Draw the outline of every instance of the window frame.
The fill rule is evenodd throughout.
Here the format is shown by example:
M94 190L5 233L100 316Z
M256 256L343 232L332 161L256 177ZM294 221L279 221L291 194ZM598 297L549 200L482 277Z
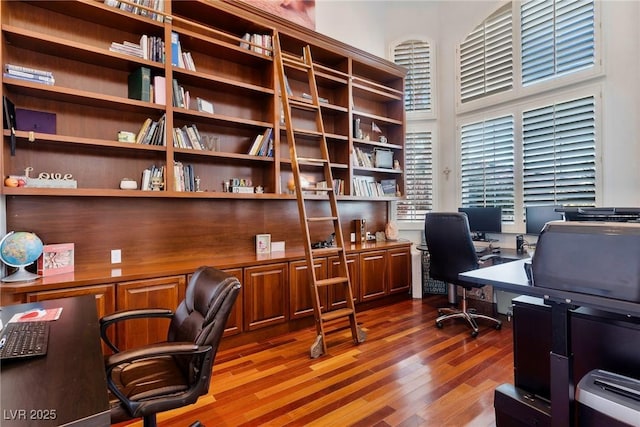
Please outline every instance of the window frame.
M463 103L461 99L461 91L460 80L461 76L460 47L463 40L456 45L455 67L456 67L455 101L457 114L464 114L510 102L514 102L526 98L539 96L545 93L560 90L572 85L587 83L591 80L605 76L605 69L602 58L603 54L602 29L602 7L599 0L594 0L594 63L593 67L523 86L522 79L521 19L520 8L522 1L513 0L511 4L512 8L513 48L513 89L472 100ZM485 17L478 26L487 19Z
M524 215L523 162L524 152L523 115L524 111L542 108L550 105L586 97L593 96L595 101L594 113L595 131L594 137L595 141L595 202L596 206L602 205L602 178L603 174L602 143L602 107L604 103L603 87L601 83L594 83L578 88L571 88L551 94L547 93L532 99L522 100L514 104L502 105L471 114L456 117L456 158L461 159L461 129L463 125L510 114L514 114L514 180L515 186L514 209L514 223L504 222L502 233L522 234L525 230ZM457 172L458 185L457 192L457 205L462 206L461 175L461 167Z
M437 48L433 39L422 34L411 33L389 42L387 54L389 61L394 62L395 52L395 48L399 45L408 41L417 40L429 44L430 67L431 105L431 111L405 111L405 134L416 132L431 132L431 138L432 170L431 176L432 180L431 203L432 210L437 210L437 204L438 200L435 189L439 188L438 159L438 149L439 145L438 140L438 126L437 117L438 107L437 54ZM423 231L424 227L424 219L416 220L397 220L397 209L398 201L393 201L388 204L388 218L398 224L399 229L411 231Z

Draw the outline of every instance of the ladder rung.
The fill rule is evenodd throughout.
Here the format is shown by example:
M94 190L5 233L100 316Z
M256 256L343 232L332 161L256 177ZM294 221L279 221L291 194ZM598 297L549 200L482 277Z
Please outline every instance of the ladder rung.
M299 109L308 110L317 110L320 108L319 105L314 104L313 105L312 100L299 100L291 99L290 97L289 102L291 106Z
M282 57L284 65L305 70L307 70L311 67L307 64L306 64L302 58L291 56L285 56L283 53L283 57Z
M316 281L316 286L321 287L326 286L330 286L340 284L344 284L348 283L348 278L346 277L336 277L332 278L319 280Z
M351 316L353 313L353 309L344 308L343 309L339 309L321 314L321 318L323 321L327 321L337 319L343 317Z
M312 158L298 157L297 159L299 163L312 164L318 164L323 165L328 163L328 160L324 159Z
M338 219L337 217L333 216L328 216L326 217L311 217L307 218L307 221L310 222L317 222L330 221L334 221Z
M330 255L338 253L342 251L342 247L333 246L335 247L328 247L322 248L312 249L313 256L316 257L320 257L328 255Z
M313 130L303 129L295 128L297 129L293 129L293 133L300 135L304 135L308 137L320 138L324 135L321 132Z

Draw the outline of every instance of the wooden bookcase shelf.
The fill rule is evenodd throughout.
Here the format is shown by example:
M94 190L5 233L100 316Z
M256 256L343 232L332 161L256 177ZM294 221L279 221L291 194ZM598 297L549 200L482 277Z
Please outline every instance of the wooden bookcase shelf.
M398 67L325 37L309 37L310 31L235 2L166 1L162 21L109 6L102 1L81 0L52 2L10 2L2 5L2 63L53 72L56 84L48 85L7 77L3 77L3 93L19 108L54 113L56 117L56 135L35 134L36 145L29 143L26 131L18 132L16 156L9 156L9 133L5 129L1 157L2 176L20 175L27 166L35 172L70 172L78 182L78 189L54 189L2 188L2 193L13 195L55 194L132 197L118 188L119 179L126 177L140 181L143 170L152 164L165 167L165 185L158 195L139 195L143 197L204 197L200 194L173 191L173 162L192 163L204 187L219 193L223 181L233 178L250 179L273 197L288 197L284 183L291 171L285 130L281 123L279 90L271 48L257 50L245 44L244 34L262 34L267 38L279 30L284 52L300 55L303 47L310 42L315 65L325 127L335 176L344 181L344 197L355 196L353 181L355 176L365 174L379 180L391 175L403 191L402 173L404 136L403 88L404 71ZM156 92L166 90L166 105L128 98L128 75L140 67L149 68L152 82L155 76L165 77L165 88L152 88ZM158 120L165 115L165 147L116 142L118 131L138 132L146 119ZM143 35L160 38L164 43L165 63L111 51L111 42L138 42ZM401 166L397 169L363 168L353 162L354 147L388 149ZM195 125L202 138L214 142L214 151L174 148L172 129ZM256 136L267 128L273 128L273 152L271 158L247 155ZM291 71L287 79L295 99L309 103L305 74ZM172 34L177 35L182 50L192 56L197 70L181 68L171 63L176 46L172 44ZM296 128L308 129L308 152L313 155L315 137L311 115L301 112ZM173 106L173 79L190 94L191 104L183 108ZM355 118L363 129L377 127L380 132L362 137L353 131ZM212 102L214 113L198 111L195 106L196 97ZM219 197L249 197L229 193ZM87 166L93 162L101 165L96 169ZM253 194L259 200L265 194Z

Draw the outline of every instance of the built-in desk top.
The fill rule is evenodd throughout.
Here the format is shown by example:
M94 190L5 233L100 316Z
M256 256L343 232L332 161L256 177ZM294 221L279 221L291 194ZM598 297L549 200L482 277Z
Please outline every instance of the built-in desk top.
M3 307L0 316L5 324L15 313L35 308L63 308L60 318L51 323L47 355L23 360L3 361L0 370L0 406L2 410L0 422L1 427L50 426L68 425L75 426L109 426L110 420L106 378L94 295L57 299L36 303L23 304Z
M524 268L524 264L532 261L524 259L462 273L458 276L461 280L477 284L490 285L495 288L519 294L541 297L548 301L561 302L578 306L584 306L631 316L640 316L640 304L631 302L598 296L532 286L529 282Z

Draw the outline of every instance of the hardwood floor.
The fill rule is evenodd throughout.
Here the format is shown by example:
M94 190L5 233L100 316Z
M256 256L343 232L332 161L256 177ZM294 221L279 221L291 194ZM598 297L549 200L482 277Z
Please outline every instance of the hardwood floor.
M513 381L512 326L503 316L503 328L499 332L485 322L481 323L479 337L472 338L468 327L461 321L448 321L442 330L435 327L438 307L446 303L444 296L430 296L422 300L408 300L389 306L358 313L358 319L368 336L364 343L353 345L349 328L343 328L328 335L328 354L316 359L309 359L309 348L315 336L314 329L306 329L269 340L218 352L209 394L188 408L160 414L157 421L160 427L188 426L197 419L206 427L221 426L495 426L493 393L496 386Z

